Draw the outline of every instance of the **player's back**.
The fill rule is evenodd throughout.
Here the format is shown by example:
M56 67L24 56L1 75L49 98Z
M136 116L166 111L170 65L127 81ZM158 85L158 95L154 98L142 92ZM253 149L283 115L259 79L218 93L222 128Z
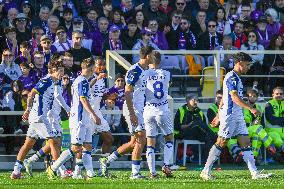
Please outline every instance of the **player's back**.
M168 103L167 99L169 86L170 80L170 72L167 71L162 69L150 69L145 72L145 77L147 78L146 83L147 81L145 92L146 103L146 107L144 108L149 108L154 111L162 113L168 111Z
M89 98L89 83L87 79L83 76L79 75L74 81L72 85L71 90L72 97L71 106L70 117L77 119L77 121L81 121L84 117L87 117L86 109L85 111L80 100L80 98Z
M40 80L33 89L34 90L38 93L35 95L33 104L29 117L29 122L32 123L38 122L41 121L41 117L43 117L47 118L47 114L50 109L52 108L54 97L54 83L51 78L50 75L46 75L44 78L40 79Z
M135 109L140 110L142 109L143 110L145 99L145 89L146 85L145 71L139 64L140 63L135 63L137 64L132 65L126 74L125 81L126 79L126 84L129 85L133 86L133 105Z
M243 98L243 86L240 77L233 71L231 71L226 74L226 75L223 82L223 105L221 109L221 114L225 116L229 116L233 114L234 115L239 116L243 116L243 112L241 107L236 104L232 101L232 98L230 93L233 91L237 91L239 97L242 98Z

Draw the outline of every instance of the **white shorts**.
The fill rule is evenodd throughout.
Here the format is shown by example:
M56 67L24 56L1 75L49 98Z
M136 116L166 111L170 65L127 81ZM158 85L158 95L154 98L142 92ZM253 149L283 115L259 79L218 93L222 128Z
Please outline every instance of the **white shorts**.
M53 111L49 111L48 114L48 119L52 126L52 131L54 135L54 137L60 137L62 136L62 132L61 123L60 125L61 120L60 115L56 115L51 112Z
M90 125L93 130L92 133L94 134L103 133L101 132L106 132L110 131L110 128L108 122L104 119L102 114L100 110L99 111L95 111L96 115L100 118L101 122L101 124L99 125L95 124L95 123L90 117Z
M27 133L27 135L25 136L32 138L38 139L38 138L42 139L53 138L54 136L54 134L52 130L51 126L47 126L43 123L29 123L29 127Z
M146 136L149 137L154 137L158 135L158 128L160 128L164 136L165 136L169 135L173 133L173 124L170 115L170 113L167 113L163 115L158 115L146 113L144 111L144 116L143 114L145 124Z
M141 111L135 110L135 115L136 115L138 119L138 123L137 127L136 127L131 124L129 112L127 107L126 103L124 103L123 108L123 116L125 117L126 123L127 123L130 134L135 134L133 133L139 132L145 130L144 120L143 115L143 111L139 110Z
M84 125L80 124L78 126L70 128L71 140L71 144L76 144L83 145L83 143L91 143L92 141L92 128L89 126Z
M218 136L227 139L237 136L241 135L246 136L248 135L248 130L243 116L232 116L232 115L222 118L221 114L220 116L221 116L219 129Z

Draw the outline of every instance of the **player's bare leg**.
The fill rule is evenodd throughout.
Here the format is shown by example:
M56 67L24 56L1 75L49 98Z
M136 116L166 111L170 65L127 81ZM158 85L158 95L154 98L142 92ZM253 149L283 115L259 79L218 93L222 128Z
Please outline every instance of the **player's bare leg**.
M102 137L103 144L102 142L102 152L103 154L108 153L112 152L111 151L111 148L114 140L112 134L109 132L103 132L99 135Z
M136 178L135 177L140 175L140 171L141 155L144 147L146 143L146 135L145 131L139 131L135 133L134 136L136 140L136 142L134 148L132 152L132 178Z

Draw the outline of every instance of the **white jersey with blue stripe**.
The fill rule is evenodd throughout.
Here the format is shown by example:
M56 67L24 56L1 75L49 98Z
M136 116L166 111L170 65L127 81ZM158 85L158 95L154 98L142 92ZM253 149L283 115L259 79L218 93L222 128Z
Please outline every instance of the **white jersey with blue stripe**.
M135 63L137 64L132 65L126 74L125 80L127 85L131 85L133 88L133 95L132 100L133 98L133 105L134 109L139 110L142 112L144 107L145 101L145 89L146 85L145 70L138 64L140 63Z
M106 79L104 78L97 80L95 84L91 87L90 92L90 103L92 107L94 110L98 110L100 109L100 105L102 98L104 94L107 90L106 85ZM96 75L95 73L92 78L89 80L91 80L98 77L97 73Z
M243 116L243 112L241 107L236 104L232 101L231 92L233 91L237 91L239 97L242 98L243 98L243 85L241 80L237 73L233 72L235 71L231 71L226 74L226 75L223 82L223 105L221 109L221 119L223 116L227 116L226 117L231 115L238 116Z
M37 93L35 96L32 108L29 115L29 122L32 123L42 122L46 124L49 124L46 122L48 118L47 119L48 111L52 109L54 97L54 83L52 80L51 76L48 74L38 82L34 88L33 88Z
M75 120L73 121L79 122L83 120L84 119L88 119L89 117L87 111L83 108L83 104L81 103L80 98L85 98L89 99L89 83L87 79L84 76L80 75L74 81L71 88L72 97L70 115L70 119ZM78 123L73 123L69 126L75 125Z
M146 83L147 81L145 92L146 103L144 111L148 110L153 113L157 113L160 115L165 113L163 112L168 112L168 103L167 99L170 80L170 72L167 71L162 69L150 69L145 71Z

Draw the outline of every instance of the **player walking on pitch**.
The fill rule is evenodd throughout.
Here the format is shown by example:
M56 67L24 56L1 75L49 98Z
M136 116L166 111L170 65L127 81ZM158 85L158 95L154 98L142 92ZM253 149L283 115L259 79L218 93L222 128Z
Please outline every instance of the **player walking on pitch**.
M153 55L153 62L149 65L149 69L145 72L146 82L147 82L145 92L146 103L144 109L143 118L144 116L145 127L147 139L147 149L146 154L148 166L150 170L150 178L156 178L157 176L155 165L155 153L156 137L158 134L158 127L162 132L165 139L164 154L164 165L162 168L163 173L165 173L166 177L171 177L172 173L170 167L169 168L170 160L173 155L173 125L167 99L170 80L170 72L158 68L161 60L161 56L159 52L154 51L152 57Z
M125 117L131 134L131 138L129 142L121 146L109 156L105 158L100 158L100 167L102 172L102 176L107 176L107 169L110 163L114 161L124 154L128 152L132 151L132 172L131 179L139 179L146 178L140 174L141 154L146 142L146 136L145 132L143 114L145 96L144 98L146 81L145 80L145 70L148 69L148 66L151 62L151 55L154 48L147 46L140 48L140 58L139 62L130 67L126 75L125 98L125 102L123 108L123 113Z
M239 76L246 73L249 69L251 60L250 56L245 53L241 52L234 55L234 69L226 74L223 83L223 98L219 108L220 123L217 141L210 150L208 158L204 168L200 175L201 178L205 180L209 180L213 179L211 172L214 163L219 157L223 148L225 148L227 143L229 139L233 137L237 137L240 146L243 152L243 158L247 165L253 179L258 179L267 178L271 176L271 174L263 174L258 171L255 164L255 160L253 154L251 150L251 145L250 140L248 136L248 130L244 121L243 108L250 110L250 112L256 116L260 114L260 112L243 101L243 86L241 80Z

